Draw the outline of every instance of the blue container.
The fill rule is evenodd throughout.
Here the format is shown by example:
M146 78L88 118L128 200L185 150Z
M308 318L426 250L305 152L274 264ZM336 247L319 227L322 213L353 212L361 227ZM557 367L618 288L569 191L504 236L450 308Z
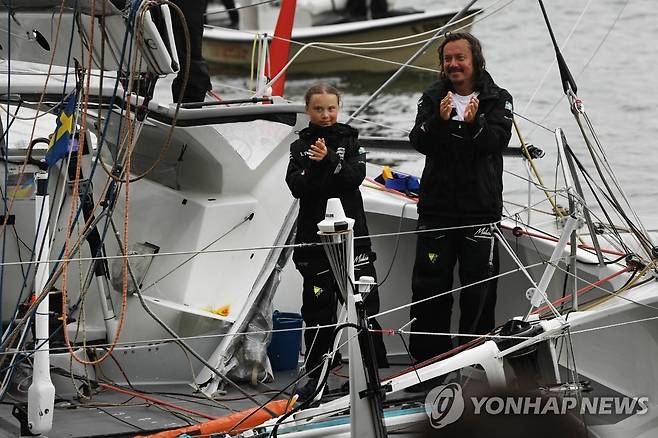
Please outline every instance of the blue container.
M393 172L393 178L383 180L385 187L391 189L403 192L409 191L410 192L417 193L419 189L420 181L419 177L399 172Z
M394 174L395 176L394 178L390 178L385 181L385 188L396 190L402 192L406 191L409 178L409 176L405 175L403 176Z
M273 370L278 371L296 369L300 352L303 320L301 315L297 313L281 312L275 311L273 315L273 330L289 330L279 332L275 331L267 351Z

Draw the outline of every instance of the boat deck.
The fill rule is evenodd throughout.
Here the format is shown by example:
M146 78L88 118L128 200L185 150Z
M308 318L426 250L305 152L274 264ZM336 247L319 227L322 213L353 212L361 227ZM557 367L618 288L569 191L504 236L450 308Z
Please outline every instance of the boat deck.
M138 392L142 395L157 401L150 401L103 387L96 387L90 399L83 399L74 397L56 398L54 421L54 428L46 435L50 438L93 437L130 437L138 435L147 435L159 431L189 426L209 420L203 417L223 417L239 411L255 407L254 403L232 388L227 388L226 394L210 399L187 385L151 385L133 388L122 386L121 389ZM294 380L297 374L295 370L276 372L274 382L252 386L245 384L240 386L260 402L265 403L272 398L285 399L285 394L278 395L281 389ZM13 403L18 401L8 395L0 407L0 438L20 436L19 421L12 416ZM323 400L329 400L346 395L348 376L348 363L332 370ZM402 402L424 401L424 394L403 393L392 399ZM405 363L380 370L380 378L390 376L405 368Z

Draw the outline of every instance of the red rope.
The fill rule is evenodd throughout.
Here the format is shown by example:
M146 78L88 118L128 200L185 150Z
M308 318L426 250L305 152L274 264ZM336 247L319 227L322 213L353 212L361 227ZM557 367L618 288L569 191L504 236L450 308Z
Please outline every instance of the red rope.
M220 95L212 90L208 90L207 93L210 96L214 98L218 101L222 101L222 99Z
M158 399L149 396L141 393L117 387L104 383L100 383L99 386L103 388L111 390L127 395L145 400L153 403L171 408L188 413L211 420L217 419L219 417L212 416L203 412L183 407Z
M584 287L575 292L578 297L591 290L597 286L620 275L633 269L630 265L621 270L595 282ZM553 306L559 305L571 299L572 293L565 296L552 302ZM541 313L549 309L548 304L536 310L531 314Z
M549 235L536 233L529 231L523 229L519 227L514 228L507 226L501 224L501 227L514 232L526 235L530 237L535 237L540 239L552 241L556 243L559 239ZM613 250L605 249L601 249L601 252L608 254L619 256L627 255L626 253ZM577 246L583 249L596 250L593 246L581 244Z
M424 361L411 366L385 378L381 379L381 382L384 382L419 369L454 355L462 351L472 347L487 339L482 337L483 338L476 338L472 340L465 344L460 345L448 351L431 358Z

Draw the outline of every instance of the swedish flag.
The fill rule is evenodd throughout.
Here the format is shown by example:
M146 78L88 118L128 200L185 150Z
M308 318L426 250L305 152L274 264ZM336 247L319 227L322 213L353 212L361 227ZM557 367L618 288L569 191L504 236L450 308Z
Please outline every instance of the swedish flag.
M45 158L48 167L53 165L68 154L73 134L74 122L74 114L76 106L76 93L73 93L67 97L65 105L58 118L55 131L50 139L49 146Z

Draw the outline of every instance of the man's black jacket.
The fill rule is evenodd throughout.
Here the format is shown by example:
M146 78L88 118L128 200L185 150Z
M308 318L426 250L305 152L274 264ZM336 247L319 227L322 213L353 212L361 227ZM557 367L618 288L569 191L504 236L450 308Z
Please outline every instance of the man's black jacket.
M415 124L409 136L412 146L427 157L421 180L418 209L421 219L460 224L476 224L501 220L503 182L502 184L503 163L502 152L508 145L511 136L512 116L512 97L508 92L495 84L489 74L485 73L479 92L479 106L473 123L452 120L444 121L439 114L439 103L452 90L450 80L440 80L431 85L423 94L419 102Z

